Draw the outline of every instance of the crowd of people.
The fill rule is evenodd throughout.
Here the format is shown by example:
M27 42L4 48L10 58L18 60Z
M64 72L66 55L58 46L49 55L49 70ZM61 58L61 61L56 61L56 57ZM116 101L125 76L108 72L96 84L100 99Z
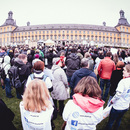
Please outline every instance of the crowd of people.
M61 128L67 130L86 129L96 129L96 125L103 120L103 114L104 104L107 103L113 105L110 113L109 120L105 129L107 130L111 130L113 126L114 121L116 121L114 126L115 130L119 128L121 120L124 114L128 110L130 103L130 49L118 49L114 54L111 50L111 48L101 47L88 47L84 45L70 44L71 45L41 46L33 47L29 48L29 46L7 47L0 47L0 67L1 83L2 89L5 89L6 97L9 98L13 98L14 96L11 92L13 86L16 90L16 98L21 99L20 106L21 119L22 125L24 130L39 129L45 129L47 130L56 129L53 121L57 118L57 113L59 112L65 122ZM0 127L6 129L10 128L14 130L16 129L12 122L14 116L11 111L4 103L1 98L0 107L0 114L3 110L5 108L12 114L12 118L7 121L5 116L5 119ZM8 124L7 123L11 125L5 125L9 128L4 128L4 124ZM63 102L68 99L68 103Z

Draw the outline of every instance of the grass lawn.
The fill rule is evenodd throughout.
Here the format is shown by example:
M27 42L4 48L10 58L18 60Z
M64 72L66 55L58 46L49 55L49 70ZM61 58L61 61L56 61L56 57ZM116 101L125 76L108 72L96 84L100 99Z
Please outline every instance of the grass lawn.
M4 91L0 85L0 98L2 98L6 105L14 112L15 116L14 120L13 121L14 124L18 130L22 130L22 127L20 113L19 104L21 100L17 99L16 97L16 93L14 88L12 89L12 93L14 96L15 97L10 99L6 98L5 93L5 89ZM119 130L129 130L130 128L130 110L126 112L121 122L121 124ZM61 130L61 127L63 123L62 117L58 114L58 116L56 120L55 119L54 123L56 127L55 130ZM107 122L108 120L108 118L106 118L106 119L102 121L102 122L97 125L97 130L104 130Z

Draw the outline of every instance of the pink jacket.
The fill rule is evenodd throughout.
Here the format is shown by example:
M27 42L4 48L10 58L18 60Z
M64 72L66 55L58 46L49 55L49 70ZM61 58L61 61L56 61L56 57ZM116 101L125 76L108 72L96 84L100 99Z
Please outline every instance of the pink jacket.
M98 73L100 77L100 78L105 79L110 79L111 77L112 71L116 69L116 67L114 61L111 60L110 57L105 57L104 59L100 61L98 68Z
M73 96L73 102L86 112L94 113L95 112L101 107L104 105L104 101L102 100L97 99L87 96L83 96L79 93L75 94Z

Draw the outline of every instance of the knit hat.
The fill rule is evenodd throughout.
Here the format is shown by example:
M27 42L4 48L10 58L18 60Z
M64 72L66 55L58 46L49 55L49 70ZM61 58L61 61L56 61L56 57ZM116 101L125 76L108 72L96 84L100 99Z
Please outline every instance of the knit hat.
M35 54L35 58L39 58L39 54Z

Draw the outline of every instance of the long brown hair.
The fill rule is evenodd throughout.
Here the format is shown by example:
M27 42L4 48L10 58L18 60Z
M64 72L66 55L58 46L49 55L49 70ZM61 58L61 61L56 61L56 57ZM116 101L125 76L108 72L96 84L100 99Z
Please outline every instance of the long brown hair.
M49 92L44 82L42 82L44 81L39 79L35 79L31 81L28 85L24 93L23 98L23 103L25 110L32 111L32 112L36 111L37 112L41 112L42 110L44 111L47 109L45 108L50 108L52 106L50 101L49 100Z
M84 96L88 95L90 97L97 98L101 99L101 90L95 78L94 78L90 76L86 76L88 77L83 77L78 83L74 90L75 93L81 93L82 95L83 96Z

